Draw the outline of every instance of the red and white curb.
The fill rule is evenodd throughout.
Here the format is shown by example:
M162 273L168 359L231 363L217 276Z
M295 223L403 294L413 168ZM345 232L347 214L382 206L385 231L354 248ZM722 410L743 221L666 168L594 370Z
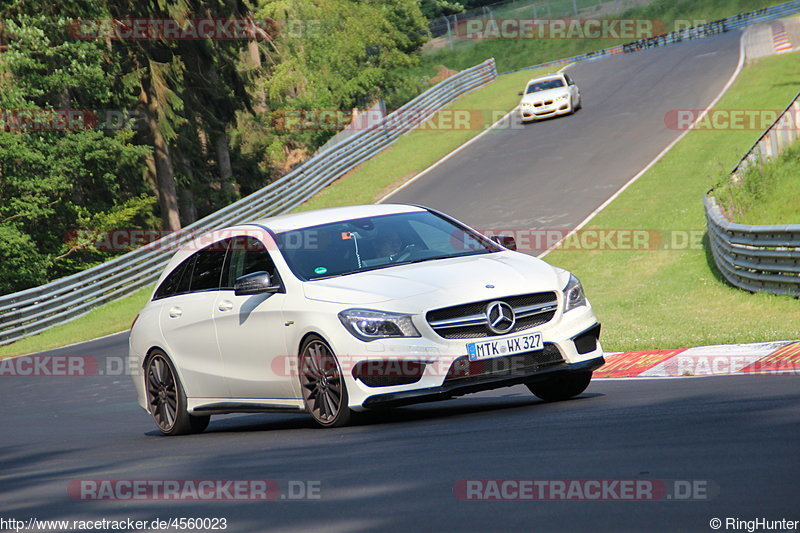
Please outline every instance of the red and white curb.
M800 341L780 341L766 343L706 346L683 349L612 353L605 353L606 364L594 373L594 378L629 378L684 377L735 375L800 375Z
M793 48L787 32L784 23L780 22L774 22L772 25L773 39L773 43L775 54L780 54L790 52L794 49Z

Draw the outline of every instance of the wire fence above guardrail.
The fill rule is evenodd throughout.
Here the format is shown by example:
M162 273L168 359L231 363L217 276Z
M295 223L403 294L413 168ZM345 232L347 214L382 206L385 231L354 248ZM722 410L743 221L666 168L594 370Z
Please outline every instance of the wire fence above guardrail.
M157 280L165 265L178 248L207 231L288 212L349 171L391 145L401 136L428 120L439 110L460 96L496 79L497 73L494 60L490 59L444 80L385 117L378 123L317 154L296 167L290 173L248 196L172 234L102 264L40 286L0 297L0 345L9 343L74 319L101 305L129 295Z

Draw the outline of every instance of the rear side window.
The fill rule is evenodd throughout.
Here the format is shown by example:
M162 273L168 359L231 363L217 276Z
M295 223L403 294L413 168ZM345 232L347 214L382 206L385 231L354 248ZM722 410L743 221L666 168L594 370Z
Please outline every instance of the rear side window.
M195 256L193 255L188 258L178 265L164 280L158 288L153 299L155 300L189 292L189 283L191 279Z
M154 300L192 292L215 290L219 288L228 245L231 238L227 240L212 244L189 257L176 267L163 281L155 293Z
M195 254L196 258L190 286L191 292L211 290L217 290L220 285L220 279L222 272L226 251L225 243L217 243L206 248Z

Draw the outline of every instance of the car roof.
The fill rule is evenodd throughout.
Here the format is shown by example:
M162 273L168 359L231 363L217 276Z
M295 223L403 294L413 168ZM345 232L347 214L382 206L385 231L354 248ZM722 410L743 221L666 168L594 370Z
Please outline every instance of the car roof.
M265 227L276 233L310 227L347 220L394 214L426 211L423 207L401 204L372 204L330 208L289 214L266 218L250 223Z
M527 85L530 85L531 83L545 81L545 80L554 79L558 78L559 79L563 78L563 74L558 73L560 74L553 74L536 78L530 79L527 83Z

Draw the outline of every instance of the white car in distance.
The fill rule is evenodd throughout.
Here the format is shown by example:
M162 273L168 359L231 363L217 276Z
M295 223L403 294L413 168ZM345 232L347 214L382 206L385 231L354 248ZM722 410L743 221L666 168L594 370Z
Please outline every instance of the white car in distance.
M346 424L353 412L450 398L472 392L523 384L543 400L563 400L584 392L595 369L605 363L599 339L600 327L575 275L515 250L512 238L492 240L435 210L409 205L370 205L329 209L279 216L208 233L184 246L168 263L151 298L133 322L129 344L130 361L140 405L151 414L162 433L170 435L203 431L214 414L269 411L310 413L322 427Z
M519 93L522 98L519 105L520 118L524 123L573 113L582 107L580 90L571 77L566 72L532 79L528 82L524 91Z

